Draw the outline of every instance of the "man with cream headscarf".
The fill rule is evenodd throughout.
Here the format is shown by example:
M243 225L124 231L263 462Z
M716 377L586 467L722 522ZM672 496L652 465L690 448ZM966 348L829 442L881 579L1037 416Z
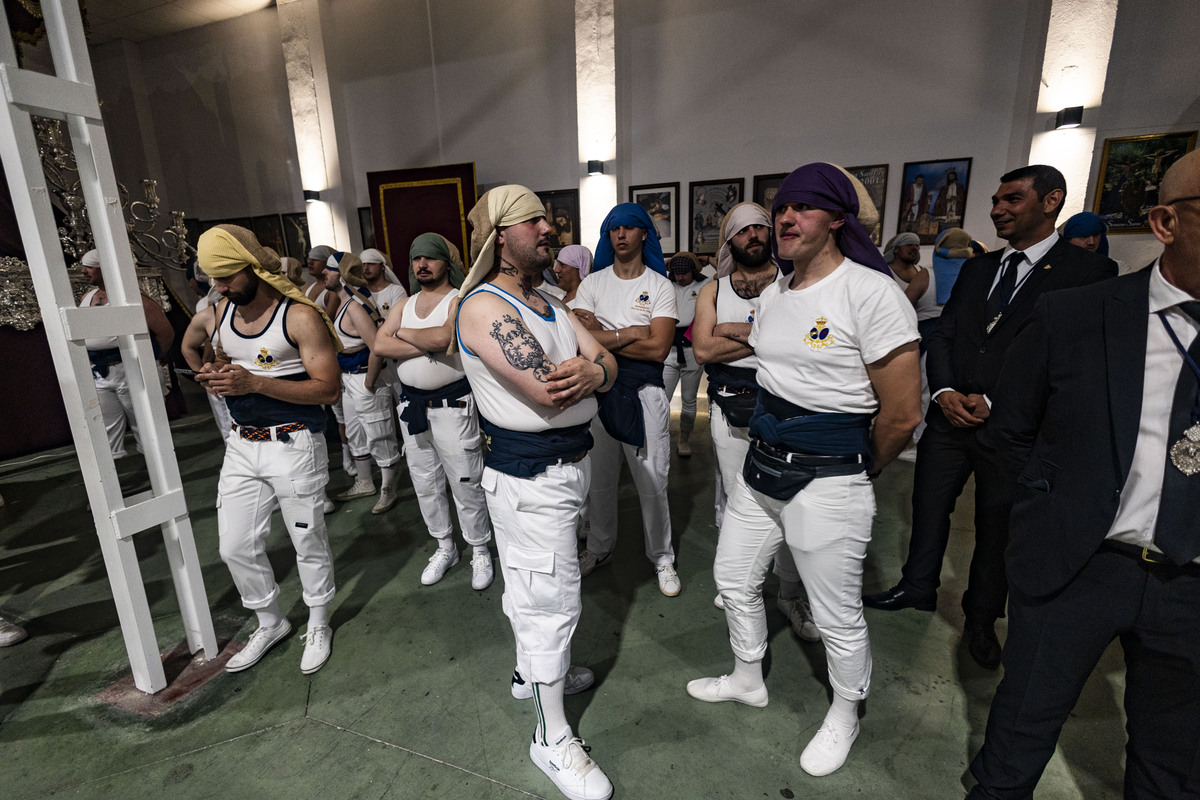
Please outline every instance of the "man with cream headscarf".
M458 300L455 288L463 283L462 263L457 247L437 233L425 233L415 238L410 248L410 272L417 290L393 309L376 338L376 353L398 362L395 372L400 396L398 408L409 471L424 522L438 546L421 575L422 585L436 585L461 558L454 541L446 485L449 481L463 537L472 548L472 588L480 592L491 584L494 576L488 544L491 533L481 482L483 467L482 439L474 400L458 352L447 353L453 334L453 311Z
M622 374L617 386L602 399L599 416L591 425L596 444L592 455L594 471L589 500L590 529L586 549L579 554L582 575L611 562L617 539L617 490L622 457L626 461L638 491L642 513L646 555L655 566L661 593L667 596L678 596L682 586L675 569L667 491L670 450L669 430L670 400L664 388L663 363L672 349L677 317L675 291L665 276L666 269L656 228L645 209L636 203L622 203L613 208L603 222L593 269L577 291L575 312L599 343L614 353Z
M593 443L588 424L596 412L595 392L609 389L618 375L614 360L560 302L532 288L533 278L553 263L553 229L537 196L521 186L502 186L485 193L470 213L472 269L462 288L457 327L463 365L475 393L486 438L483 486L495 531L505 589L502 606L514 629L518 662L511 685L514 697L534 699L538 722L529 750L532 761L572 800L605 800L612 796L612 784L588 754L565 717L564 697L592 686L592 671L570 666L570 645L582 609L575 531L579 509L586 498L591 469L588 452Z
M250 231L233 225L218 225L201 235L198 246L198 263L224 297L216 310L215 361L203 365L196 379L209 391L225 397L235 427L225 440L226 452L218 486L218 525L221 557L228 567L245 607L256 611L258 626L243 649L230 659L225 669L233 673L253 666L292 630L280 607L278 586L266 551L273 501L277 501L296 553L298 572L309 617L300 669L306 674L318 671L331 655L330 605L335 592L332 559L323 513L324 491L328 478L324 404L335 402L341 392L336 352L342 348L329 318L281 273L279 257L271 250L261 246Z
M871 478L899 454L919 420L919 366L915 312L886 271L886 264L866 233L876 214L864 189L840 167L817 162L797 169L782 182L773 204L773 237L780 259L790 261L793 273L764 289L748 341L758 361L759 400L750 421L751 444L743 470L729 494L714 565L714 576L724 603L736 663L731 674L691 681L686 688L693 697L708 702L735 701L762 707L769 701L761 667L768 639L761 590L770 559L783 541L791 551L810 600L814 620L824 641L833 701L817 733L800 756L800 768L817 777L841 768L859 731L857 708L870 689L871 653L859 591L875 507Z

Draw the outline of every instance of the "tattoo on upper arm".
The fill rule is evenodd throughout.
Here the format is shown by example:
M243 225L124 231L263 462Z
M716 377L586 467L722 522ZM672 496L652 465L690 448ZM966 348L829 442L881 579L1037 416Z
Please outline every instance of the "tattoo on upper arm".
M505 314L501 319L492 323L491 337L497 341L508 363L518 370L532 370L534 378L540 382L546 382L554 366L546 356L540 344L518 318Z

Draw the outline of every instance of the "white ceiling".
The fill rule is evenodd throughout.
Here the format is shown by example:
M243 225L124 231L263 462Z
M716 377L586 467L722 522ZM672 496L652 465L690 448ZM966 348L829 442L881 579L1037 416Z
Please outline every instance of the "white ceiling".
M275 5L274 0L87 0L87 17L91 33L88 41L93 45L119 39L143 41L202 26L215 22L240 16Z

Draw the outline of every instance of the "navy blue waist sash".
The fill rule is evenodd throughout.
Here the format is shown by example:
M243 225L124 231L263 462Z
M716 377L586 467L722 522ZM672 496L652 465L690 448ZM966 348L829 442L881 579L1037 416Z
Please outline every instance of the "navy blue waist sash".
M87 350L88 357L91 364L93 373L99 377L104 378L108 376L110 366L114 364L121 363L121 356L119 348L113 348L102 350Z
M710 364L705 366L708 376L708 395L710 403L718 406L729 424L734 427L747 427L757 405L757 398L759 387L756 381L756 370L745 367L736 367L725 364Z
M364 346L362 349L349 354L343 353L337 353L337 360L342 372L346 373L355 374L368 365L370 354L370 350Z
M564 428L554 428L538 432L520 432L499 427L480 415L480 424L485 435L484 462L486 466L509 475L521 478L532 478L545 471L549 466L562 462L579 461L592 448L593 442L588 423Z
M643 413L638 394L640 388L645 385L664 387L662 363L646 361L615 355L619 373L609 391L596 394L598 405L598 418L608 434L617 440L641 448L645 443L645 433Z
M692 344L686 337L686 332L691 328L690 324L686 326L677 326L675 329L673 345L676 351L678 364L682 364L686 362L685 348L691 348Z
M814 412L776 396L764 389L760 389L758 402L749 425L750 436L796 453L839 456L862 455L867 462L867 469L871 466L869 429L873 414Z
M427 412L431 401L456 400L470 393L471 389L466 376L445 386L430 390L418 389L401 382L402 393L401 399L407 401L407 405L399 415L400 419L406 426L408 433L415 436L429 429Z
M297 404L255 393L243 395L227 395L224 399L234 421L240 426L255 427L271 427L283 424L302 423L315 433L323 432L327 423L323 406ZM276 380L296 381L309 380L307 373L298 373L293 375L279 376Z

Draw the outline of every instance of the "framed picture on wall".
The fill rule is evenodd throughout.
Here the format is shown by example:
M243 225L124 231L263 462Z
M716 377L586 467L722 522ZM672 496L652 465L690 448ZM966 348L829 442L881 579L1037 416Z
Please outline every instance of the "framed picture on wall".
M554 251L556 255L564 246L582 243L580 230L579 189L569 190L545 191L536 193L546 210L546 219L554 227Z
M734 206L741 202L744 194L744 178L696 182L689 183L689 217L690 223L689 250L698 255L716 255L720 225L726 213Z
M1175 161L1196 147L1197 131L1180 132L1105 139L1101 164L1094 191L1094 212L1104 218L1110 233L1150 233L1147 218L1149 210L1156 205L1162 176Z
M664 254L669 255L679 251L679 197L680 183L670 183L638 185L628 187L628 201L642 206L653 220L660 238L661 248Z
M281 256L287 255L281 218L279 214L273 214L251 218L251 229L259 243L271 249Z
M879 164L866 166L848 167L845 169L863 184L867 191L878 212L878 221L874 229L868 232L876 246L882 246L882 224L886 197L888 174L889 168L887 164Z
M756 175L753 179L753 201L763 207L770 213L776 193L783 180L790 173L774 173L776 174Z
M307 214L304 212L285 214L281 216L287 253L291 257L296 258L302 262L306 262L308 253L312 247L308 229Z
M374 228L373 214L371 206L358 208L358 218L360 229L360 233L364 249L372 248L376 248L376 242Z
M971 158L954 159L905 163L904 168L900 204L896 233L913 232L919 236L922 245L933 245L938 234L947 229L962 226L969 185Z

